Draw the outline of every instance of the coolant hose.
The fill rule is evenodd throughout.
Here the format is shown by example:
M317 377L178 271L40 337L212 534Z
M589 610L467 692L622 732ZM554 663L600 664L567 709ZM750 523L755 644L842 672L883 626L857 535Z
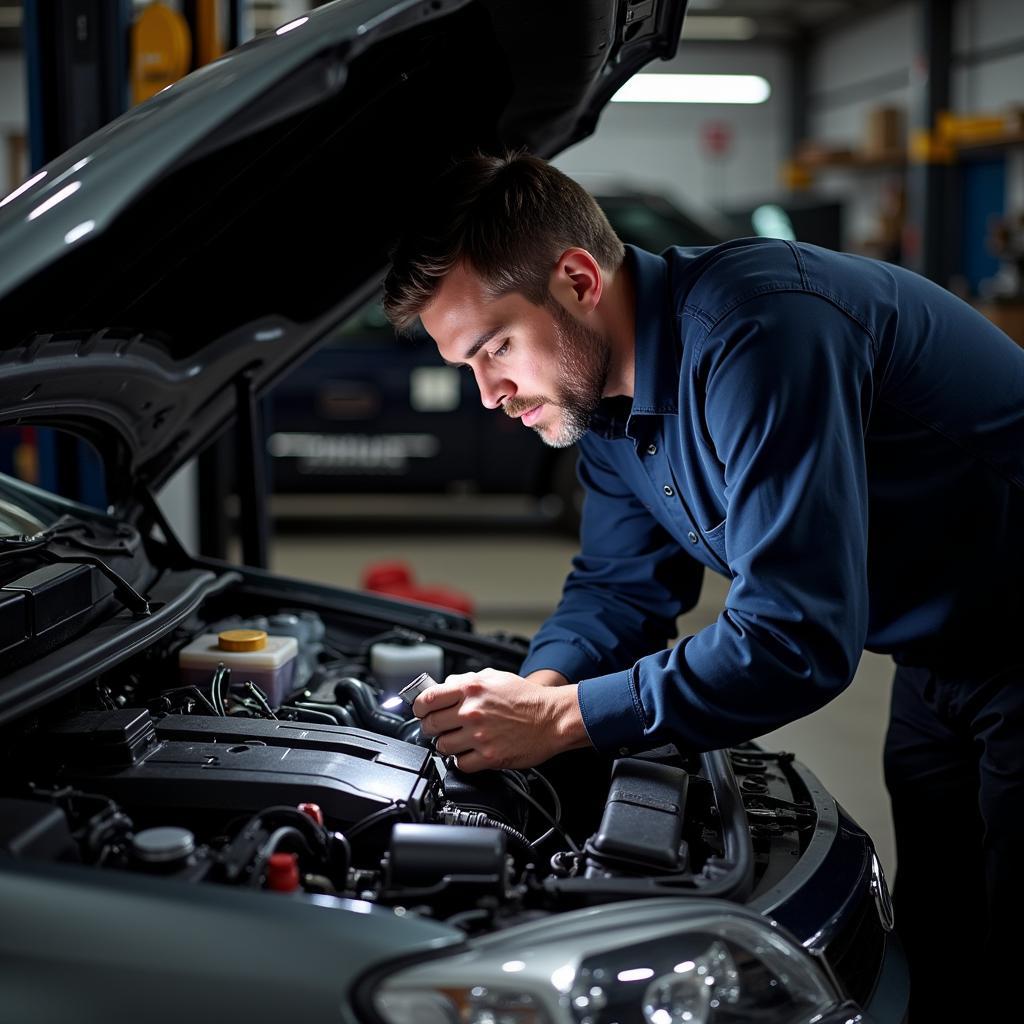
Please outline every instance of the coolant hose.
M344 677L337 680L334 685L335 697L339 704L347 700L352 706L356 718L363 727L395 738L400 735L400 731L405 724L404 718L381 709L374 691L369 685L356 678Z

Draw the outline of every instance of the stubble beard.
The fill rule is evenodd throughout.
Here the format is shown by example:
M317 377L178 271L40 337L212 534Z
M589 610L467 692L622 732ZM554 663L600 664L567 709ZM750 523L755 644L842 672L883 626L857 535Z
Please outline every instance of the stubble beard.
M516 398L505 404L504 411L510 416L518 416L543 403L561 411L561 417L553 433L545 433L540 423L532 427L546 445L555 448L567 448L578 442L589 429L591 417L598 407L607 383L611 361L611 347L606 337L600 332L581 323L553 299L546 304L553 317L558 344L558 372L555 398Z

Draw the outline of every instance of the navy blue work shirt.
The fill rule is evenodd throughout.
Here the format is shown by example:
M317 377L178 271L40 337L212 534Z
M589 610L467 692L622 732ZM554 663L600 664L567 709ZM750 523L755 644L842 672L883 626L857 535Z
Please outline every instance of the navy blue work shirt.
M556 611L536 635L521 672L552 668L579 684L579 703L589 738L600 751L619 752L671 742L694 751L723 747L762 734L823 706L849 684L865 646L907 663L951 667L993 657L1012 647L1024 624L1024 351L965 303L918 275L878 261L777 240L744 239L705 249L671 248L660 256L627 246L636 299L635 396L604 400L580 444L578 473L586 489L579 550ZM696 604L705 566L731 579L725 608L714 624L666 649L678 615Z

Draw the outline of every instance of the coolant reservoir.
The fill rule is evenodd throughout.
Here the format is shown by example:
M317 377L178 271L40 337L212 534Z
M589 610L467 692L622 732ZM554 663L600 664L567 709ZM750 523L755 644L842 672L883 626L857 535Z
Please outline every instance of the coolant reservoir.
M221 632L202 634L179 651L179 666L183 685L196 685L205 691L218 664L223 662L231 671L231 689L240 691L244 683L250 680L264 692L273 708L280 706L294 686L294 674L298 644L295 637L269 635L260 629L235 629Z
M426 673L438 679L443 679L444 653L440 646L426 643L405 644L392 642L378 642L370 647L370 665L372 674L383 689L398 691L421 673Z

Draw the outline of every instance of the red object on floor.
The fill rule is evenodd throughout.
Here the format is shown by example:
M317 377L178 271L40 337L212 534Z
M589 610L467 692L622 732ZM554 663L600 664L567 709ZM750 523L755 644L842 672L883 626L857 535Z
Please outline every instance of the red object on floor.
M382 562L369 565L363 570L362 585L365 590L454 610L470 616L474 614L474 606L470 597L463 593L444 586L415 584L410 566L403 562Z

